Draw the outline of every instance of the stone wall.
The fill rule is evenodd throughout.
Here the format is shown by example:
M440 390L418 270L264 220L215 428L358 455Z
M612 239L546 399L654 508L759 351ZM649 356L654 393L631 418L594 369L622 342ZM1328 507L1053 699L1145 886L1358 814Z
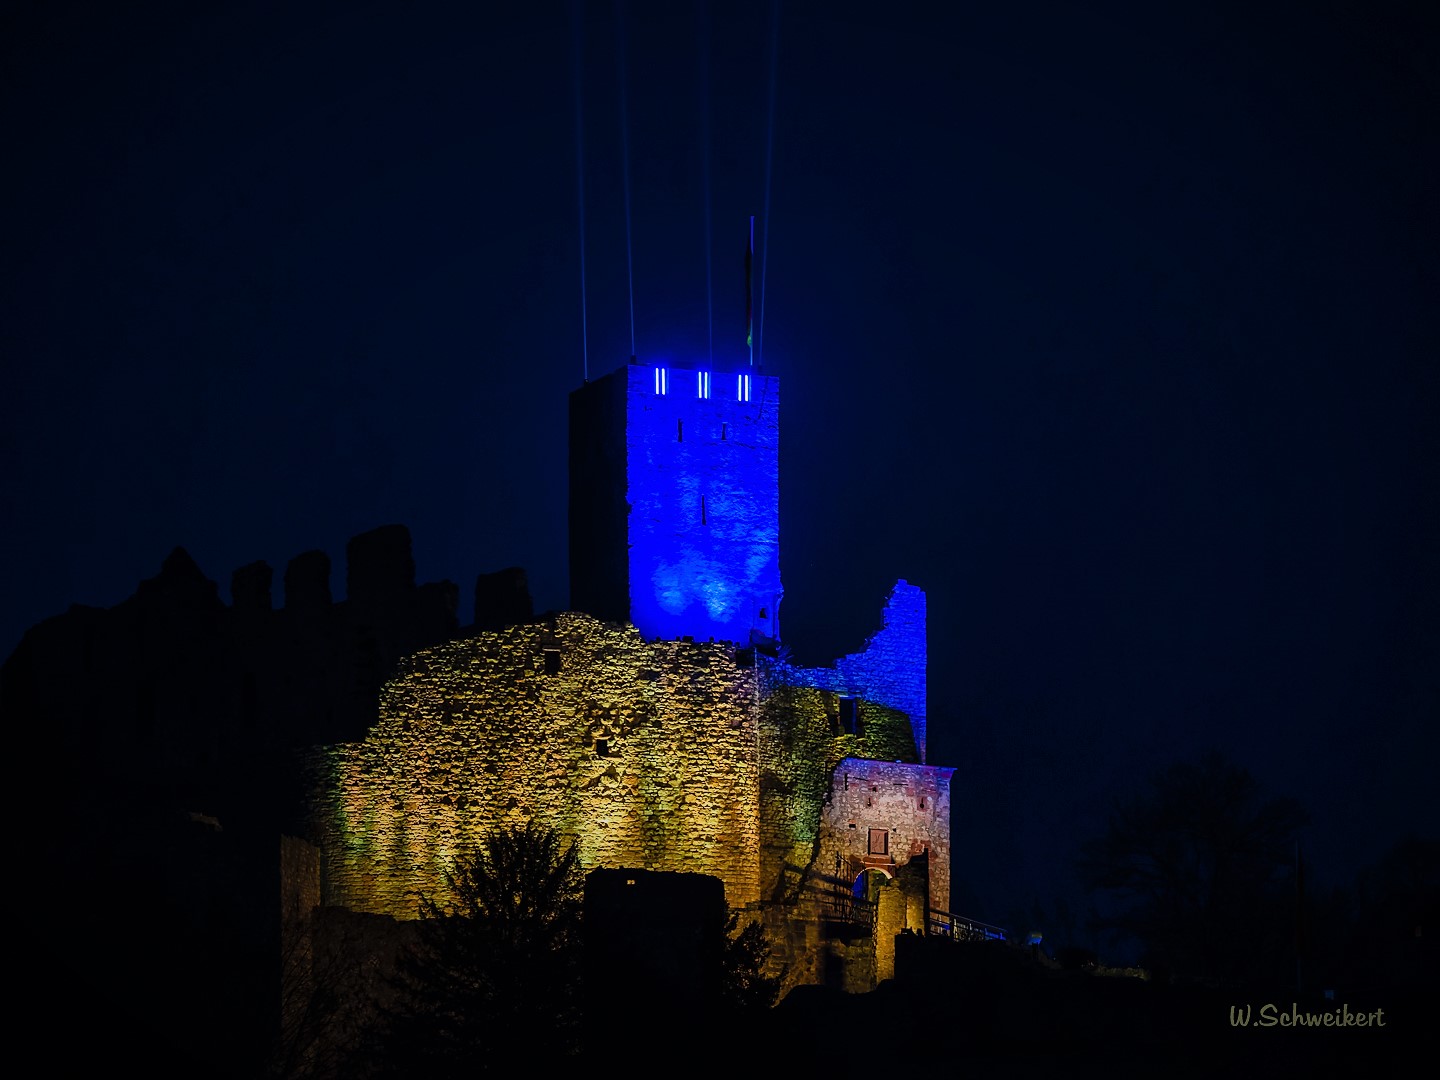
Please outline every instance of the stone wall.
M794 900L834 883L817 880L825 802L832 797L832 770L843 760L913 758L915 751L906 715L867 701L857 703L858 731L841 732L838 695L794 684L795 669L724 642L646 641L634 627L619 627L573 612L415 653L381 693L381 719L364 742L329 747L318 755L313 835L325 853L325 903L404 916L414 910L413 890L437 891L456 854L479 843L494 827L536 819L577 840L583 867L629 867L713 874L725 882L731 905ZM904 842L922 835L926 844L945 849L926 826L907 825Z
M302 922L321 904L321 888L320 853L316 847L304 840L283 834L280 838L279 868L281 919L282 933Z
M445 875L461 852L479 845L495 828L537 820L576 842L582 869L617 868L713 875L724 883L727 902L763 919L776 946L775 966L788 965L786 987L814 981L858 992L893 972L893 935L901 929L924 932L927 908L948 906L950 770L920 765L909 716L895 707L854 695L858 677L824 669L798 669L759 650L721 641L647 640L635 626L610 624L579 613L560 613L415 653L380 693L380 719L363 742L340 744L316 753L312 836L323 852L323 903L366 912L413 918L417 894L444 897ZM886 884L868 898L883 925L880 939L848 903L856 876L868 867L886 874ZM870 851L871 828L884 838L881 852ZM887 657L900 635L876 653Z
M409 657L381 693L380 720L363 742L337 745L320 751L312 831L324 854L324 903L403 917L415 914L415 891L443 896L443 879L458 854L477 845L495 827L535 819L577 842L582 868L624 867L710 874L724 881L728 902L737 907L759 900L759 777L757 684L754 670L738 668L733 645L676 641L646 642L634 627L605 624L579 613L565 614L426 650Z
M760 815L762 896L769 901L794 901L803 892L821 887L815 876L827 873L828 863L816 863L821 833L822 806L829 796L833 769L846 757L889 759L915 756L908 719L895 710L863 701L856 706L860 720L856 733L841 732L838 694L816 688L793 685L795 670L760 657L765 693L761 714L762 738L761 810Z
M373 721L379 689L400 656L456 635L456 587L447 582L415 585L408 530L389 525L351 541L346 575L356 596L337 603L330 598L331 560L318 550L293 558L284 575L283 605L272 601L273 569L261 562L239 568L232 577L233 605L222 603L218 587L181 547L171 552L156 576L140 583L134 595L107 610L77 606L30 629L0 670L0 710L13 728L31 733L40 756L64 756L69 770L87 775L87 783L112 782L130 792L146 785L185 791L209 813L234 817L237 806L267 814L276 812L274 790L289 783L281 761L290 749L361 737Z
M882 627L860 652L839 658L831 668L792 668L791 680L797 685L822 687L838 693L854 695L903 712L909 718L915 747L903 757L907 760L925 761L926 742L927 660L927 622L926 597L924 591L900 579L887 599L882 616Z
M916 856L927 855L929 882L929 908L946 911L949 904L949 822L953 769L905 763L847 758L834 770L821 824L818 860L820 866L842 865L850 876L871 867L892 876Z

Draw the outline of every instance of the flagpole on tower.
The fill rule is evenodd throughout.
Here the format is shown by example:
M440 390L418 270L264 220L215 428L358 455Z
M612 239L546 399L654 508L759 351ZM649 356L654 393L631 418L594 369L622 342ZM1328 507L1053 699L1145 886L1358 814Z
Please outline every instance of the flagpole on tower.
M751 215L749 221L749 239L745 259L746 296L747 346L749 350L749 366L754 367L753 300L752 273L754 238L754 225L755 217Z

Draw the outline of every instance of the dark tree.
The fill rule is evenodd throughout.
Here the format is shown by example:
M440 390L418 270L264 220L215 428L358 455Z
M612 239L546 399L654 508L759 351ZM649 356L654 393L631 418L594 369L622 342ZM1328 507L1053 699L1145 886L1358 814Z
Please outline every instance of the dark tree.
M1315 976L1329 979L1325 984L1371 992L1418 991L1433 979L1440 953L1436 943L1436 926L1440 921L1440 841L1412 834L1393 844L1379 860L1359 873L1352 889L1340 891L1340 912L1327 912L1317 904L1311 941L1316 953ZM1321 921L1329 914L1328 925Z
M752 921L736 933L740 912L729 912L725 924L726 944L724 954L723 997L731 1006L742 1008L769 1008L775 1004L784 976L784 971L768 977L764 972L773 947L759 921Z
M1100 928L1131 936L1143 946L1142 962L1158 972L1228 982L1284 980L1293 972L1296 927L1295 880L1296 833L1307 817L1298 803L1288 798L1267 798L1249 772L1220 755L1212 753L1196 763L1177 763L1156 774L1148 791L1115 805L1105 834L1085 845L1077 867L1086 886L1108 897L1111 909L1099 919Z
M454 873L447 876L448 898L422 897L415 941L402 952L393 984L394 1001L386 1007L382 1042L376 1059L380 1074L448 1077L500 1069L519 1054L558 1057L579 1052L581 883L576 852L551 831L533 824L495 832L478 850L458 859Z
M280 1024L265 1075L272 1080L333 1080L366 1075L363 1055L356 1055L356 1047L363 1047L379 1003L388 999L385 986L404 927L391 919L333 908L319 908L281 928L281 977Z

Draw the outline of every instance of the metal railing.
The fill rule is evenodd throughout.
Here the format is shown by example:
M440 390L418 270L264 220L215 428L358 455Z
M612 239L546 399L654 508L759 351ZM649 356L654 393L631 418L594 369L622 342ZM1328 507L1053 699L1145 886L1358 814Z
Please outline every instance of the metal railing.
M930 909L928 915L928 930L930 934L966 941L1009 941L1008 932L1002 928L952 913Z

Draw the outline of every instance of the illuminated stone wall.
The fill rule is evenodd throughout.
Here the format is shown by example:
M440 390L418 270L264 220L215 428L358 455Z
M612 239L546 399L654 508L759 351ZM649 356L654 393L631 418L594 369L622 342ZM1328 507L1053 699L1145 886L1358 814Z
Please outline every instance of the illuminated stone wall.
M892 875L912 858L928 851L929 907L943 911L949 910L949 826L953 769L907 763L847 758L833 771L821 829L818 862L823 867L836 866L837 859L851 878L867 868L879 868ZM883 833L883 851L872 850L880 845L871 843L871 829Z
M623 868L710 874L723 881L728 903L761 913L790 969L786 985L838 979L849 989L866 989L894 964L886 943L896 927L923 928L926 906L948 907L950 770L920 765L909 717L898 708L853 696L857 677L823 669L804 669L729 642L647 641L638 630L570 612L415 653L381 692L380 719L364 742L336 745L318 753L312 835L321 849L324 904L412 918L417 893L443 897L443 879L459 853L477 845L498 826L536 820L577 841L583 868ZM885 870L898 892L887 900L884 942L827 930L827 913L865 867ZM870 851L870 829L884 829L884 852Z
M842 732L837 693L794 684L795 669L723 643L646 642L637 630L567 613L416 653L381 693L381 718L365 741L329 747L319 754L313 833L324 851L325 903L400 915L413 912L413 890L436 891L457 852L473 846L498 825L536 819L577 840L583 865L712 873L723 880L732 904L796 899L821 849L827 799L833 799L832 770L845 759L875 759L876 763L916 756L907 717L896 710L860 700L856 733ZM948 811L948 788L926 820ZM906 834L937 842L925 828L907 826ZM917 777L935 772L911 765Z
M903 712L909 717L915 745L912 752L897 757L925 762L926 732L927 613L925 592L901 579L894 587L884 606L881 630L871 637L862 651L842 657L829 668L796 668L790 677L796 685L809 685L858 696Z
M414 891L442 896L443 875L459 852L475 846L496 826L534 819L577 841L582 865L709 873L724 881L728 901L739 906L759 899L757 697L754 671L737 668L733 647L714 643L646 642L634 627L616 627L573 612L522 625L416 653L381 693L380 720L364 742L329 747L320 754L313 831L323 851L325 903L404 917L415 914Z
M847 756L889 760L916 756L908 720L898 711L864 701L858 702L858 733L841 732L838 694L816 688L794 685L796 670L781 663L762 660L766 690L762 718L762 759L760 827L762 895L768 900L796 900L802 890L816 887L810 872L819 851L823 805L829 794L833 769ZM828 863L818 867L824 873Z

